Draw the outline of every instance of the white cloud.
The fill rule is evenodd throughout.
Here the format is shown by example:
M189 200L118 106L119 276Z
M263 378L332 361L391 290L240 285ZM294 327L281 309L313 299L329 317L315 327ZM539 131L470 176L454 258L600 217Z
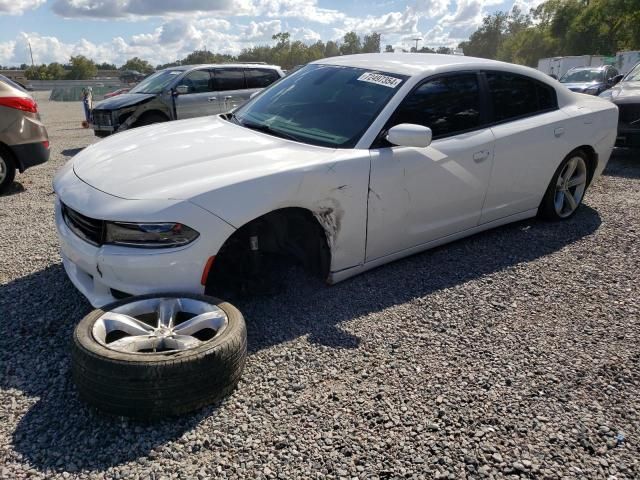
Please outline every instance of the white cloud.
M56 0L52 6L53 12L65 18L83 17L100 18L117 18L131 16L160 16L172 13L228 11L239 10L233 7L241 7L244 2L234 2L234 0L115 0Z
M15 15L22 15L25 11L37 8L46 2L46 0L0 0L0 15L4 14Z

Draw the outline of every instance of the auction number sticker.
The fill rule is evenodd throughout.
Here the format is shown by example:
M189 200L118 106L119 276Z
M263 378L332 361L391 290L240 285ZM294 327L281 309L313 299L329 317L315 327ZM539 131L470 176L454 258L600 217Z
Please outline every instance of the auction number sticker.
M357 80L384 86L391 88L395 88L403 81L397 78L386 75L373 72L368 72L361 75Z

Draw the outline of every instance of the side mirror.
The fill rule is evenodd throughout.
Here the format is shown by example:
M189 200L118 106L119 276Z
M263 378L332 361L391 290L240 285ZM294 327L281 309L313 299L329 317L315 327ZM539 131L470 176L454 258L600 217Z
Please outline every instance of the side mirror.
M432 131L430 128L420 125L404 123L390 128L386 136L387 141L394 145L408 147L424 148L430 146L432 139Z
M189 92L189 87L185 85L178 85L175 89L175 94L178 95L188 94Z
M624 76L620 74L610 79L610 81L608 82L611 86L615 85L621 81Z

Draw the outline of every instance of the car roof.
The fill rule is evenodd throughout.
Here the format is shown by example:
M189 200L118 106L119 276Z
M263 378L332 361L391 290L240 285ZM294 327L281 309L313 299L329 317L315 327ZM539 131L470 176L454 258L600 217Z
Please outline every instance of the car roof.
M570 71L576 71L595 70L603 70L608 67L613 67L610 65L603 65L601 66L592 66L574 67L569 70Z
M458 55L432 54L426 53L376 53L372 54L361 54L327 58L313 62L315 64L324 64L355 67L413 76L429 71L439 70L482 69L494 68L500 70L510 70L516 72L521 69L532 70L527 67L523 67L503 62L481 58Z
M162 70L182 71L186 71L194 69L203 68L221 68L225 67L248 68L259 68L280 69L281 67L274 65L270 65L259 63L226 63L224 64L205 64L183 65L172 67L168 67Z

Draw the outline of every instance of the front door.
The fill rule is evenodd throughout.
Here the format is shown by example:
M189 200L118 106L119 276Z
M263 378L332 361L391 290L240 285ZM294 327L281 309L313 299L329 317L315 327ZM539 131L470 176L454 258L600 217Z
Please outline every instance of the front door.
M212 77L209 69L200 69L189 72L177 85L188 86L188 93L178 95L175 100L176 107L177 119L183 119L216 114L220 112L220 100L215 90L214 92Z
M480 106L480 93L478 77L474 72L429 78L405 98L388 123L387 128L402 123L420 124L431 128L435 138L430 147L419 148L382 145L371 150L371 166L369 195L366 260L369 261L469 229L478 225L491 174L494 150L494 136L489 128L483 127L484 121Z

